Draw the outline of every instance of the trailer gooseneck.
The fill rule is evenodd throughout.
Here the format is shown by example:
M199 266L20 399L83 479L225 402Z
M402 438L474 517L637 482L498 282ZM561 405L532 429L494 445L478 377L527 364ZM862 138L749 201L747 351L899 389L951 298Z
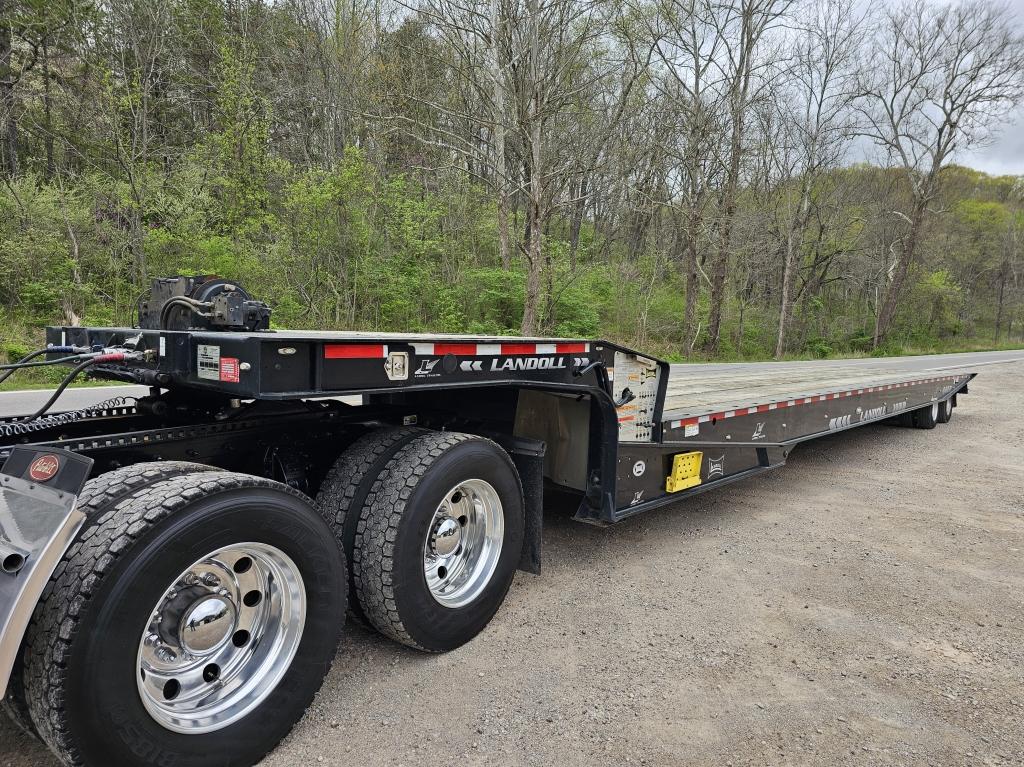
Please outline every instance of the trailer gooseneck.
M233 283L206 276L159 279L138 307L138 328L54 327L47 330L49 347L10 367L46 362L74 366L58 393L81 372L151 387L148 395L71 412L49 412L55 398L31 416L0 419L0 684L7 711L68 765L149 764L194 766L254 763L283 738L309 705L334 657L347 612L398 642L429 652L452 650L479 634L500 606L517 569L539 573L544 490L558 487L579 497L576 520L601 525L782 465L796 443L884 419L927 429L947 420L973 374L814 366L768 374L724 370L703 378L616 344L598 340L269 330L270 309Z

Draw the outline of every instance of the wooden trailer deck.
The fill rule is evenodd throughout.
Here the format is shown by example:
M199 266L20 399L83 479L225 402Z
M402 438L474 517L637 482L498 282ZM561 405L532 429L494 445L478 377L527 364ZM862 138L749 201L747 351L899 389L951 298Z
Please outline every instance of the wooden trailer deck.
M883 364L874 359L825 362L712 364L671 365L662 420L672 421L811 397L938 380L969 372L970 365L958 364L959 361L936 361L934 357L914 358L890 358Z

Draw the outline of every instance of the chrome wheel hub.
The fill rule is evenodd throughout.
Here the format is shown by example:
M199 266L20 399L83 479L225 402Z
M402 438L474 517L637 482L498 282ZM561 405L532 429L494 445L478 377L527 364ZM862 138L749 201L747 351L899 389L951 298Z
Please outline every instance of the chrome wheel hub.
M431 538L431 549L436 556L447 557L455 553L461 545L462 537L462 528L458 521L450 517L444 516L436 523Z
M492 577L499 561L504 534L504 520L502 504L497 492L487 481L471 478L455 486L446 494L435 511L424 546L424 573L427 585L434 599L443 606L451 608L463 607L478 598Z
M237 618L237 610L229 599L211 594L198 598L186 612L178 628L178 635L183 649L189 654L198 655L209 653L225 643L233 633Z
M166 589L151 615L140 642L137 658L137 685L144 708L160 725L175 732L199 734L221 729L247 715L273 691L291 665L302 636L306 612L306 595L299 568L283 551L263 543L242 543L214 551L188 568Z

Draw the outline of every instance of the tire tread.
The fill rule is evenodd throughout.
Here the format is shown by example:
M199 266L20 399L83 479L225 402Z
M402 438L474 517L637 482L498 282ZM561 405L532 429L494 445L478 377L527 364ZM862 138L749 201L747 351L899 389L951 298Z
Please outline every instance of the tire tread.
M418 643L407 630L397 609L392 575L394 568L394 544L409 501L419 483L436 460L457 444L471 440L494 443L479 436L453 432L428 432L411 441L395 453L373 483L362 510L357 529L352 568L357 595L361 607L368 620L383 634L398 642L425 652L434 652Z

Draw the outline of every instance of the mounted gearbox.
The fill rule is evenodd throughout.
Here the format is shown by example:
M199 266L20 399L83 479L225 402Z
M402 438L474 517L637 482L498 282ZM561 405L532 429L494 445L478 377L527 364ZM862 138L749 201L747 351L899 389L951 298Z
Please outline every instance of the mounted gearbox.
M182 330L252 331L269 329L271 310L265 303L253 300L239 284L211 275L163 277L153 280L150 291L138 302L138 326L145 329Z

